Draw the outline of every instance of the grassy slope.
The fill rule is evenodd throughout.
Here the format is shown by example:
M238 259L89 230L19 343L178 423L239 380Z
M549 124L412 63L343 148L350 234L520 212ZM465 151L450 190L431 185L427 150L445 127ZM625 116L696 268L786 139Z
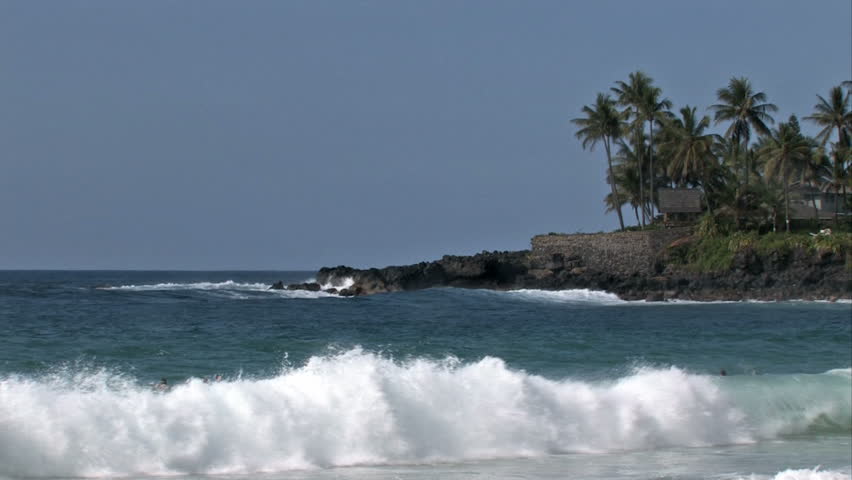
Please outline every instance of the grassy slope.
M852 233L837 233L826 236L813 236L801 233L794 234L774 233L759 235L754 232L738 232L728 235L697 235L687 242L678 242L669 248L668 255L671 262L694 272L716 272L729 270L737 253L746 249L751 249L761 257L775 252L786 254L801 249L815 253L828 250L837 253L845 254L847 259L846 266L852 270L852 264L849 260L849 255L852 250Z

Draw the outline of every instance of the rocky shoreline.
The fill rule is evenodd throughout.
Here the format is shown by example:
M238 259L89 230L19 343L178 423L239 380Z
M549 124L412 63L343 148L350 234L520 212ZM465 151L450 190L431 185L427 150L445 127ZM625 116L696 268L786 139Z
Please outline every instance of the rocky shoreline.
M588 289L610 292L625 300L663 301L677 299L701 301L779 300L822 300L833 301L852 298L852 270L849 266L849 252L814 251L802 248L783 253L777 252L761 255L749 248L735 253L730 269L713 272L696 272L676 262L668 245L632 254L652 254L644 265L631 269L604 267L593 259L596 253L572 245L562 249L544 248L533 239L533 250L497 252L485 252L470 256L445 256L440 260L409 265L381 268L359 269L343 266L321 268L313 283L285 285L280 281L271 287L278 289L325 291L343 296L365 295L439 287L475 288L500 290L533 289L549 290ZM600 238L582 238L581 240L600 250ZM575 242L578 236L565 236L565 242ZM620 266L619 257L609 259ZM616 241L623 243L625 239L616 236Z

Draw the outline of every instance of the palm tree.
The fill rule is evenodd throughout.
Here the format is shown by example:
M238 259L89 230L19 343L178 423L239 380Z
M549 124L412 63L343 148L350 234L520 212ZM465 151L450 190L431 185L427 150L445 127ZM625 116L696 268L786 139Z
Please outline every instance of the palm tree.
M639 109L640 114L643 119L648 122L649 128L649 173L651 214L651 218L654 219L654 207L656 198L655 191L654 148L654 123L662 124L666 120L670 118L672 114L667 110L672 108L672 102L666 98L660 99L662 93L661 89L652 85L653 80L649 77L646 87Z
M626 142L620 141L620 147L614 159L615 165L613 169L616 183L619 185L619 190L624 195L623 204L629 203L633 209L636 218L637 226L642 226L638 208L642 207L642 198L640 194L641 186L639 175L642 170L639 156Z
M852 179L850 175L843 166L847 164L852 165L852 148L843 148L841 145L834 144L831 153L831 159L828 172L826 172L822 189L824 192L833 191L834 195L834 222L837 227L839 223L838 216L838 207L841 199L846 197L846 188ZM841 191L844 194L841 198Z
M752 130L761 135L766 135L770 133L767 124L775 123L769 113L777 111L777 106L767 102L767 95L762 92L755 93L749 80L744 77L732 77L727 87L717 90L717 97L720 103L710 107L715 113L715 124L723 122L732 122L725 133L726 137L732 139L737 152L742 145L748 146ZM745 186L749 184L748 177L749 167L745 164Z
M745 154L739 150L738 146L733 139L721 136L714 147L714 152L716 156L726 168L733 172L739 172L743 167L745 160Z
M831 162L823 147L812 148L812 154L802 166L800 184L807 184L824 192L828 179L832 178L832 167ZM819 214L815 196L812 199L812 205L814 212L814 220L818 225L819 219ZM812 147L815 147L815 141Z
M647 92L652 82L651 78L641 71L637 71L629 74L628 78L628 82L620 81L616 81L616 87L612 87L611 91L616 94L619 104L627 108L624 113L625 119L632 120L632 127L634 131L633 138L634 142L637 142L644 137L641 133L644 129L644 119L641 109L646 100ZM640 198L640 205L642 205L642 226L645 227L644 188L644 183L643 174L640 168L639 174ZM633 149L641 154L644 148L635 143ZM640 160L639 165L643 164Z
M572 123L581 128L576 132L576 137L581 140L583 149L589 148L591 152L599 141L603 142L607 156L609 172L608 178L615 201L620 227L623 231L624 225L619 196L613 173L611 154L611 143L620 137L622 129L622 121L621 116L615 107L615 103L609 96L602 93L598 93L594 106L583 106L582 111L586 117L573 119Z
M850 92L844 94L843 89L839 86L835 86L830 91L828 100L817 94L819 101L814 107L814 113L804 118L813 122L819 126L823 127L816 137L823 146L828 142L832 130L836 128L840 145L848 145L849 141L850 131L852 131L852 110L850 110Z
M712 213L712 209L709 202L708 175L709 171L717 161L713 148L719 139L719 135L703 133L710 126L710 119L707 115L698 120L696 116L696 108L688 105L680 109L681 118L673 120L667 123L664 135L664 139L660 146L661 152L665 152L669 160L668 173L680 186L688 178L697 176L704 190L708 211Z
M765 142L761 147L758 154L766 162L765 167L766 177L773 179L781 178L784 194L786 231L790 232L789 207L789 194L788 189L791 175L805 163L811 155L811 145L806 138L799 133L793 124L789 122L781 124L768 135Z
M837 130L838 140L834 145L838 152L833 156L836 161L841 162L836 167L837 172L845 172L847 168L845 164L846 151L852 148L852 110L850 110L850 103L852 96L852 83L849 84L850 91L845 93L841 86L835 86L830 91L828 100L817 94L819 102L814 106L814 113L804 119L811 121L819 126L823 127L816 137L823 146L828 142L833 129ZM846 199L846 188L845 183L842 187L842 198ZM837 195L841 193L841 189L836 189L834 204L838 203Z

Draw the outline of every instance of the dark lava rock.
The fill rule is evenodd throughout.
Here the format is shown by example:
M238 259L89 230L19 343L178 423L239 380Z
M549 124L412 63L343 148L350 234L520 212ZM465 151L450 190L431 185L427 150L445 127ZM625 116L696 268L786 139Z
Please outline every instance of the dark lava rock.
M348 297L356 296L366 294L363 290L357 287L352 288L348 288L342 289L337 292L339 296Z
M317 283L307 283L291 284L287 286L287 290L304 290L309 291L316 292L321 290L321 286Z
M665 297L663 292L662 292L656 291L658 292L652 292L648 293L644 300L647 302L661 302L665 300Z
M285 288L283 281L278 281L274 283L268 288L271 290L284 290Z
M720 271L698 272L687 269L677 255L655 259L648 272L621 273L597 270L587 265L584 259L569 253L540 255L530 251L500 252L484 252L469 256L445 256L439 260L403 266L394 266L361 270L345 266L319 269L316 284L301 284L290 289L320 290L319 284L337 285L338 295L349 296L450 286L454 287L504 290L525 288L546 290L591 289L605 290L627 300L664 301L667 297L704 301L754 299L758 300L820 298L849 298L852 291L852 278L845 263L845 255L817 254L800 249L789 252L759 253L751 248L738 252L734 257L731 267ZM340 287L351 282L349 289Z

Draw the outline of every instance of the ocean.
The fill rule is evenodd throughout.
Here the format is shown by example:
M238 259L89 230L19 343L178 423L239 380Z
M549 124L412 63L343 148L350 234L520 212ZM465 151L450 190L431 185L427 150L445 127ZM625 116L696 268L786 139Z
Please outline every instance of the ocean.
M626 302L602 291L491 291L448 288L344 298L320 292L267 290L270 283L309 281L313 272L256 272L4 271L0 281L0 478L349 479L738 479L852 479L852 304L815 302L663 303Z

